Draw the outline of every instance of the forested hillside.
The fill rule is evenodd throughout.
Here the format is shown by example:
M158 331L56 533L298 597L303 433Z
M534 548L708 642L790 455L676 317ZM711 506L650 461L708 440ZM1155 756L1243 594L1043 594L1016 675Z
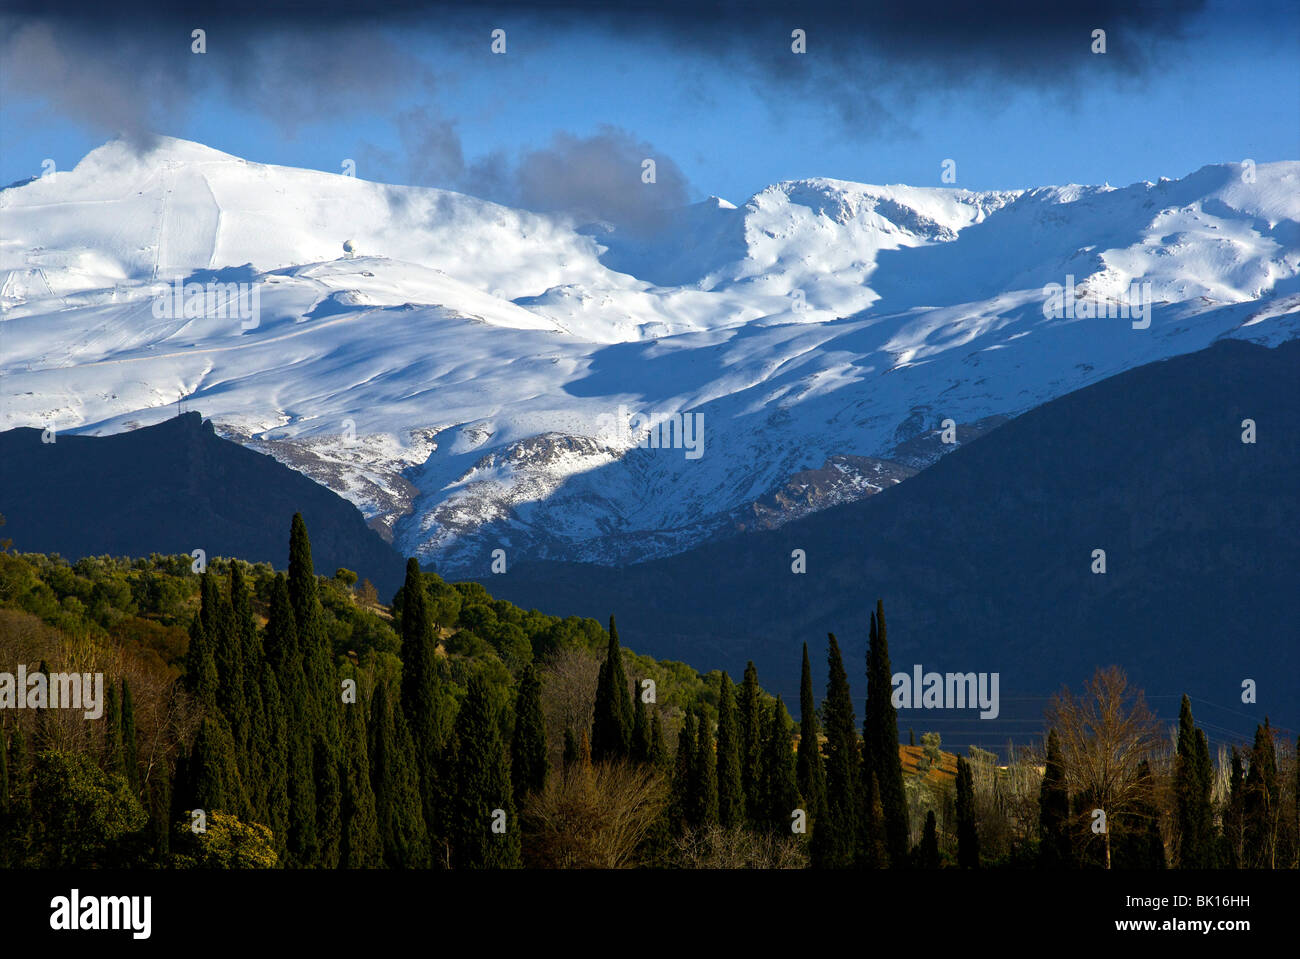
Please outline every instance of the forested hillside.
M1064 690L1045 710L1046 739L1008 745L1006 761L973 745L957 758L925 729L900 746L883 602L869 618L865 708L850 694L849 670L834 634L828 637L825 698L815 699L809 645L804 643L797 729L781 699L767 696L751 663L740 680L638 655L622 647L615 622L545 616L493 598L479 583L447 583L409 561L404 585L386 606L351 569L316 575L306 525L293 516L287 570L216 557L202 569L188 557L87 558L70 565L56 556L0 551L0 671L0 722L0 864L10 867L248 868L955 867L1294 867L1297 862L1297 762L1291 741L1263 722L1251 749L1213 758L1185 698L1177 736L1165 740L1137 691L1117 668L1099 670L1079 694ZM103 674L106 691L98 712L35 707L31 675Z

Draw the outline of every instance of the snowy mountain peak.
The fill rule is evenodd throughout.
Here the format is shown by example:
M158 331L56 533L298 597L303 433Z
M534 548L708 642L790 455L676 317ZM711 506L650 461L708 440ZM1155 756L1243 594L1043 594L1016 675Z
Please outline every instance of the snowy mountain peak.
M671 212L659 235L630 237L441 190L383 185L336 174L252 163L188 141L164 138L143 153L118 140L94 150L74 169L0 191L0 424L108 433L169 418L181 397L229 435L271 453L352 499L400 548L455 572L473 573L492 547L509 546L513 560L546 555L617 563L673 552L754 521L778 526L784 502L804 511L876 491L952 448L937 442L938 423L952 418L968 438L1011 415L1125 369L1198 348L1227 335L1271 343L1294 337L1300 312L1300 162L1209 165L1181 179L1119 187L1071 186L998 191L860 184L820 177L772 184L738 207L716 197ZM186 285L242 284L259 305L255 316L176 308ZM703 454L647 447L628 424L657 424L699 414ZM1091 306L1050 316L1044 288L1068 283ZM814 502L787 495L790 482L831 468L834 480ZM1149 326L1113 310L1135 290L1146 291Z

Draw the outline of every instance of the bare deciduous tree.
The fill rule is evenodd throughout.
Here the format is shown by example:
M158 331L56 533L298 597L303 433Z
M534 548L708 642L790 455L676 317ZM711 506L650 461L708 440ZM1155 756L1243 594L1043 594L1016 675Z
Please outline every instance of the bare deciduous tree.
M528 798L522 814L525 861L531 866L543 868L624 868L636 865L635 853L664 807L668 790L662 776L650 766L618 761L595 764L577 762L564 772L550 777L542 791Z
M741 828L724 828L716 824L702 829L688 829L674 841L676 864L683 868L718 869L796 869L808 867L807 843L797 836L781 837L757 833Z
M1125 673L1115 666L1097 670L1077 698L1067 687L1053 699L1046 711L1047 722L1060 736L1066 783L1072 796L1079 798L1083 814L1074 820L1084 842L1091 840L1095 832L1093 810L1104 812L1106 828L1101 832L1106 869L1111 867L1110 824L1125 816L1136 815L1150 788L1139 775L1139 764L1152 757L1158 744L1158 732L1154 716L1147 707L1141 690L1130 689Z
M565 730L570 729L579 737L583 731L590 731L594 709L595 695L602 661L587 650L575 648L561 648L549 659L541 671L541 697L548 747L548 758L552 769L560 769Z

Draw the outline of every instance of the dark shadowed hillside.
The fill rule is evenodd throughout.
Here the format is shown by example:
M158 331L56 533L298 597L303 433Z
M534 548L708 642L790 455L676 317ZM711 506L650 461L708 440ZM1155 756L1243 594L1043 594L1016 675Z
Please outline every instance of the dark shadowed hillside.
M231 556L285 566L285 544L292 513L301 512L311 533L316 571L329 574L342 565L371 580L385 598L402 584L403 560L367 526L358 509L334 493L272 458L217 437L198 412L190 412L157 425L104 438L59 434L54 443L43 443L41 430L21 429L0 433L0 512L8 520L4 533L20 551L58 553L71 560L87 555L146 556L152 553L176 554L204 548L208 557Z
M1215 721L1232 733L1249 733L1267 711L1275 722L1294 727L1300 707L1300 657L1297 646L1300 503L1300 341L1270 349L1226 340L1206 350L1132 370L1034 409L879 495L799 519L778 530L750 533L666 559L622 569L521 562L490 584L494 593L545 611L598 616L614 611L628 640L654 654L738 673L752 657L767 687L790 698L797 690L800 643L808 641L822 670L828 630L845 642L852 680L861 677L869 609L884 598L894 670L1000 671L1004 718L1041 714L1042 698L1067 683L1075 687L1097 667L1117 662L1143 687L1161 718L1172 716L1182 691L1223 707ZM968 722L966 741L989 744L994 727ZM1249 677L1259 683L1259 703L1241 703L1241 683ZM1255 420L1259 442L1243 444L1241 422ZM807 574L791 573L791 552L807 553ZM1094 549L1106 550L1106 574L1092 573ZM926 717L916 712L899 720L926 729ZM995 728L1002 741L1019 727L1003 723Z

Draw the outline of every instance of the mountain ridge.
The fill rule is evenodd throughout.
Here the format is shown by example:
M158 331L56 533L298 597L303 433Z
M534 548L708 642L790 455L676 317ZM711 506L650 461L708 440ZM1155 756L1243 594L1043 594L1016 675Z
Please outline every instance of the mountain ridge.
M628 562L670 554L733 531L736 516L789 499L789 484L830 462L892 461L923 468L953 447L940 438L949 419L965 434L1121 371L1234 336L1272 345L1296 336L1300 315L1300 162L1209 165L1181 179L1118 188L1069 186L1009 191L866 185L817 177L771 185L738 206L712 199L669 214L664 232L647 240L436 189L391 186L334 174L251 163L197 144L171 140L143 158L111 142L71 169L0 193L0 424L106 435L161 420L178 399L203 406L222 435L273 455L347 497L396 548L463 576L483 575L496 548L516 557ZM222 316L156 317L160 284L178 278L201 284L234 271L261 296L256 325ZM1127 319L1045 317L1043 286L1070 278L1107 303L1150 283L1151 328L1133 331ZM705 455L689 462L675 450L640 451L627 431L608 428L617 415L672 416L702 415ZM847 477L843 495L875 495L866 473Z

